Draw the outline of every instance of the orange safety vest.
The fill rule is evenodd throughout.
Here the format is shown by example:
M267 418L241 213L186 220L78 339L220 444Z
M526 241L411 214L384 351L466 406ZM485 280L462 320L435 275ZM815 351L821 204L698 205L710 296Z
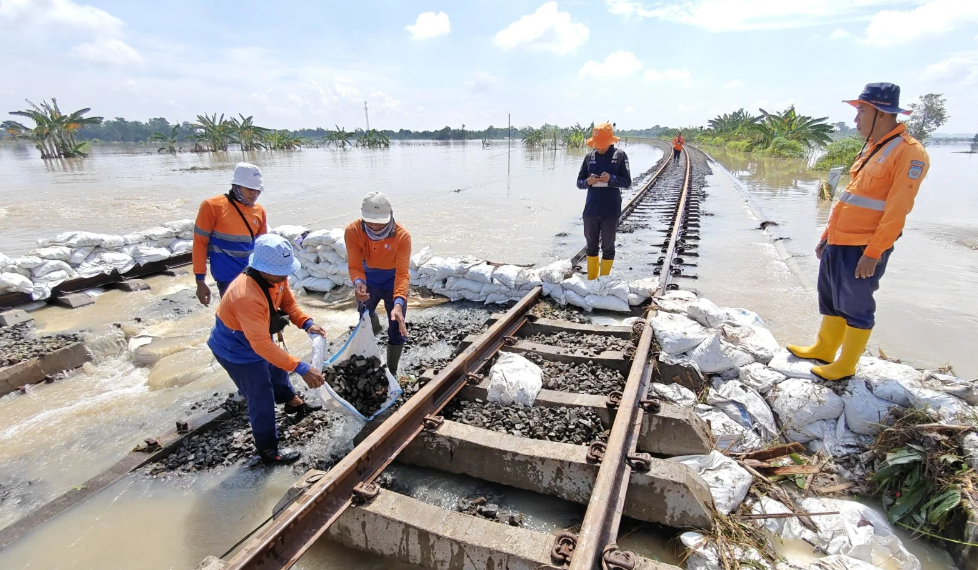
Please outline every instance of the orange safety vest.
M673 139L673 148L676 150L682 150L684 143L684 139L678 136Z
M921 143L906 133L905 124L900 124L878 142L870 140L850 169L852 179L834 206L821 239L832 245L851 245L866 246L863 254L876 260L893 245L903 230L906 217L912 209L916 195L929 167L929 158Z

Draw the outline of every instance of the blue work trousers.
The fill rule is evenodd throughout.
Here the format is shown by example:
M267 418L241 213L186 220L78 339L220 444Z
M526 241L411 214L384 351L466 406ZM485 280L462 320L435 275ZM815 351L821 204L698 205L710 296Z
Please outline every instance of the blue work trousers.
M227 290L232 282L233 281L217 281L216 283L219 290L219 294L222 298L225 295Z
M401 334L398 323L391 318L391 312L394 306L394 290L382 290L371 287L368 283L367 288L370 298L364 303L360 304L359 310L361 315L365 310L375 314L380 301L383 300L388 319L388 343L391 345L402 345L406 344L407 339ZM406 306L402 307L403 313L406 319Z
M879 260L873 276L868 278L856 278L855 273L857 264L866 246L828 245L824 248L820 262L817 286L820 314L828 316L844 317L849 327L861 329L872 329L875 324L875 305L874 294L878 288L893 248L884 251Z
M288 378L289 373L265 361L250 362L239 364L230 362L215 355L216 360L228 373L235 385L247 399L248 414L256 445L259 451L268 452L277 450L278 438L275 420L275 405L287 403L293 399L296 394Z

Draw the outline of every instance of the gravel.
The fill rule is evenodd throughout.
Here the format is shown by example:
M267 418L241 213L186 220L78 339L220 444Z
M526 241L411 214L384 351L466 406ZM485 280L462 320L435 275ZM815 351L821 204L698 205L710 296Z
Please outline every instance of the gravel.
M597 413L590 409L569 407L525 407L516 405L505 406L489 402L460 400L456 399L444 409L444 417L450 420L473 426L527 438L582 445L588 445L595 441L607 441L608 432L603 427Z
M459 498L456 504L456 511L465 514L481 518L518 527L523 526L525 517L523 513L501 509L499 506L493 503L489 503L485 497L479 497L474 499Z
M622 390L625 383L625 377L618 370L590 361L586 363L565 363L548 360L538 354L525 352L522 356L540 366L544 374L543 388L556 391L604 395L609 395L613 392Z
M76 333L59 333L54 335L38 336L34 334L33 323L24 323L8 327L0 327L0 367L8 366L27 360L41 356L77 343L81 341L81 335Z
M534 343L570 349L570 353L574 355L591 356L597 356L606 351L618 351L623 352L629 347L633 346L628 340L608 335L591 334L575 332L558 332L556 333L540 333L522 338L523 340Z
M440 342L444 342L452 346L456 346L470 334L477 334L487 330L486 321L490 315L489 310L479 309L460 309L429 316L422 316L407 323L409 334L407 349L430 346Z
M380 409L387 400L390 392L390 386L387 376L387 370L377 357L365 357L361 355L355 355L350 358L334 365L328 365L323 368L323 375L326 381L335 392L366 417L370 417Z
M549 319L562 320L580 324L589 324L592 320L581 310L569 305L564 307L560 306L549 298L541 298L539 302L531 309L530 314L537 317Z

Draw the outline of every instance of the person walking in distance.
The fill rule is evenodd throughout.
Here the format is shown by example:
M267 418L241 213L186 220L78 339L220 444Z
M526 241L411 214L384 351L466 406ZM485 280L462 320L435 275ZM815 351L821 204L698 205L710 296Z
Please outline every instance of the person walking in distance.
M817 286L819 305L822 320L815 344L810 346L787 345L787 349L800 358L818 360L827 364L812 367L812 373L825 380L843 380L854 376L859 357L863 354L875 323L876 306L874 296L894 248L894 244L901 234L921 183L928 171L929 158L922 145L907 133L905 125L897 122L897 114L911 114L899 107L900 87L891 83L871 83L866 86L857 100L844 101L857 108L855 122L859 134L867 140L850 170L851 180L833 208L824 231L815 249L815 255L820 261Z
M675 136L672 142L673 156L673 162L678 163L680 158L685 141L683 136L681 132Z
M260 169L252 164L240 162L235 167L229 192L205 200L200 206L195 224L192 254L192 262L197 284L196 296L203 305L210 305L211 291L205 282L208 261L210 262L211 274L217 284L220 295L224 295L231 282L244 270L253 251L256 238L268 232L267 217L264 208L256 203L263 190L263 181Z
M380 192L369 192L363 200L361 211L362 217L348 225L345 231L345 241L348 252L348 267L361 314L365 311L369 312L374 334L380 334L381 326L376 310L379 303L383 300L388 319L387 367L391 374L396 375L399 361L408 337L405 318L409 285L409 266L411 251L411 237L407 230L395 222L389 197Z
M607 122L594 127L592 135L585 143L593 149L585 157L577 179L578 188L588 190L583 215L584 232L586 241L587 277L591 281L601 275L609 275L615 258L615 241L621 210L621 189L630 187L632 183L627 154L613 145L620 139L614 133L614 126ZM599 260L599 245L601 256Z

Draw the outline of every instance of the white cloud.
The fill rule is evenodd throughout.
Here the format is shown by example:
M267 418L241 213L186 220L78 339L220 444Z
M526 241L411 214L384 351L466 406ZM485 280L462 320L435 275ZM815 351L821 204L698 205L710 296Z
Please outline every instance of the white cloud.
M402 102L395 99L382 92L378 91L371 94L369 99L372 103L371 108L383 111L401 111Z
M623 77L631 75L640 70L644 66L631 51L619 50L608 55L604 61L600 63L592 60L585 63L579 71L579 77L589 76L600 79Z
M451 30L448 14L442 12L425 12L418 15L415 24L406 26L413 40L427 40L436 37L449 34Z
M544 4L533 13L522 17L497 33L492 41L496 46L506 50L524 47L532 50L547 51L561 55L569 54L588 40L589 30L584 24L573 22L569 13L559 11L557 2L552 1Z
M875 14L866 29L865 43L878 47L884 47L911 42L925 36L944 33L970 22L978 22L978 2L955 0L933 0L911 10L900 11L886 10Z
M840 28L833 31L829 36L829 40L839 40L846 39L852 37L852 34L849 32Z
M678 82L685 86L692 85L691 72L687 69L666 69L661 71L656 69L650 69L645 72L644 77L645 81L652 82Z
M465 82L467 89L473 92L486 92L497 82L497 78L488 72L484 71L476 71L471 79Z
M116 86L116 90L123 90L128 92L135 93L138 89L137 82L131 78L122 82Z
M354 101L362 100L360 94L357 88L351 85L350 85L340 83L335 85L335 91L342 97Z
M743 80L737 79L735 80L734 80L724 84L723 87L728 89L742 87L744 84Z
M143 58L138 51L119 39L99 37L92 42L83 43L72 48L72 53L77 57L96 63L121 66L130 65L137 65L143 63Z
M89 31L101 36L119 36L125 26L123 21L103 10L89 5L82 5L70 0L4 0L0 5L0 28L8 27L12 29L21 30L51 28L71 28Z
M632 106L627 106L624 108L624 112L626 113L630 113L634 111L636 107Z
M692 105L680 104L677 108L681 111L689 111L694 109L698 106L696 104Z
M613 14L629 18L649 18L705 28L711 31L739 31L809 27L869 15L867 11L875 5L899 3L904 0L812 0L787 2L782 0L690 0L674 4L656 4L647 6L642 3L629 0L606 0L609 11Z
M973 84L978 82L978 62L972 59L960 57L953 57L928 65L919 78L923 81L945 81L954 82L963 81L967 84Z

